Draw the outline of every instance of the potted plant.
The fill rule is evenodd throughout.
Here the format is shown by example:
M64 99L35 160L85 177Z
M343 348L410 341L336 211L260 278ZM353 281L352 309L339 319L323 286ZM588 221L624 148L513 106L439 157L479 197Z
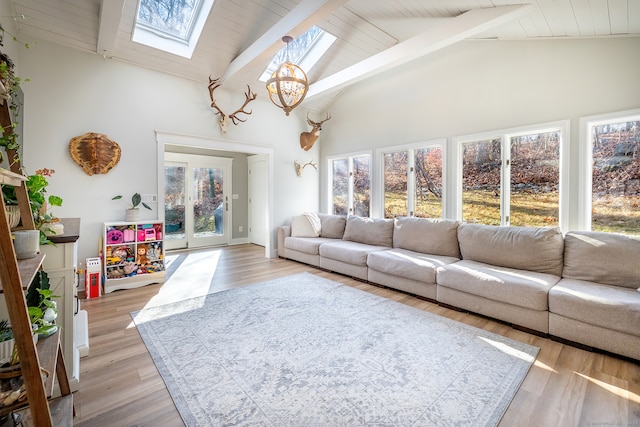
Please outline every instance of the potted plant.
M142 205L145 209L152 210L152 208L144 202L142 200L140 193L133 193L131 200L131 205L125 212L125 221L132 222L139 220L140 212L138 206ZM112 197L112 200L118 200L123 198L122 194Z
M51 243L46 236L51 235L62 234L63 230L62 225L57 218L47 211L50 206L61 206L63 201L59 196L51 195L47 195L47 188L49 184L47 178L51 177L56 171L52 169L43 168L36 171L36 173L27 177L26 186L30 202L30 206L33 216L36 229L40 230L40 244L44 244ZM3 184L2 189L4 199L7 206L17 206L17 200L15 192L15 187ZM18 222L19 220L19 210L18 212Z
M34 278L27 291L26 300L28 308L28 312L35 335L46 337L56 332L59 326L54 323L57 316L57 303L52 299L60 297L54 294L50 287L49 279L46 272L40 270Z
M12 358L14 345L13 331L9 324L8 320L4 319L5 320L0 321L0 365L10 364Z

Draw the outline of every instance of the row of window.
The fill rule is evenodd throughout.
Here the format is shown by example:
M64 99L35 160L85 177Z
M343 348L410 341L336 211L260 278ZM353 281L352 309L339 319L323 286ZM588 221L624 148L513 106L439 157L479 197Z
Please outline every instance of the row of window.
M623 113L581 119L579 158L571 159L569 143L569 121L456 138L448 145L445 139L409 146L391 147L369 152L327 158L329 183L329 211L338 214L392 218L397 216L446 217L470 222L499 225L538 226L559 226L566 231L570 227L640 235L640 110ZM578 182L570 184L569 167L578 167ZM569 209L568 203L578 203L578 209ZM448 164L453 170L449 175L446 171ZM568 194L577 191L579 196Z

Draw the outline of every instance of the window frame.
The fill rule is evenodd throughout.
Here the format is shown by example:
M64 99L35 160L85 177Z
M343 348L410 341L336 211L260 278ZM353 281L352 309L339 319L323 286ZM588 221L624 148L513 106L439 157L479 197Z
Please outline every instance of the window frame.
M353 168L354 158L368 156L370 164L369 171L369 198L369 209L370 217L374 217L372 212L373 206L373 198L374 188L372 178L375 175L373 171L374 163L373 155L371 150L365 150L365 151L342 154L330 156L326 156L326 173L327 179L326 183L328 196L325 208L327 213L333 213L333 162L339 160L347 160L348 164L349 181L348 184L348 202L347 211L352 212L353 210L353 192L354 188L353 177ZM347 215L352 215L351 212Z
M402 151L407 151L407 160L408 164L407 173L407 216L412 216L411 213L415 212L415 170L411 171L414 167L415 163L415 150L438 147L442 149L442 201L441 218L445 218L447 196L446 192L447 184L447 138L440 138L432 140L400 145L384 147L375 150L375 182L374 186L376 190L375 194L372 194L372 214L377 218L384 218L384 190L385 186L384 179L384 155Z
M593 168L593 151L592 142L593 136L592 129L597 126L615 123L640 120L640 108L589 116L579 118L579 138L578 173L579 177L576 222L574 229L584 231L592 231L592 196L593 176L592 172Z
M455 194L449 208L455 220L463 221L462 215L463 151L463 144L487 140L497 139L501 140L500 200L500 225L505 226L509 225L507 218L510 214L510 167L507 163L511 155L511 138L531 134L551 132L560 132L559 168L559 190L558 225L564 233L569 230L568 206L570 158L569 154L570 146L570 119L536 124L486 132L452 137L452 154L451 158L455 165L455 171L454 184L450 190Z
M154 28L143 22L138 22L138 16L142 1L138 0L131 39L134 42L186 58L191 59L207 19L210 13L215 0L202 0L199 5L198 9L190 27L188 38L184 39L180 37L162 30Z

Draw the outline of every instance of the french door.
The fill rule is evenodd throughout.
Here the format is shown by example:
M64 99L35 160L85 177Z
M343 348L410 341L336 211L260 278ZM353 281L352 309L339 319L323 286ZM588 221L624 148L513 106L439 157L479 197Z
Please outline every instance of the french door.
M230 204L228 198L231 186L231 173L232 159L176 153L165 153L165 248L170 249L193 248L228 244L230 231Z

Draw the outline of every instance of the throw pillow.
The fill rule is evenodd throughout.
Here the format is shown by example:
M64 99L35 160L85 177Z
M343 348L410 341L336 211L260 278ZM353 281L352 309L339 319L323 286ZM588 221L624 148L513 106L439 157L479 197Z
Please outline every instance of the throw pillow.
M321 222L319 217L317 213L313 212L305 212L304 214L307 218L311 225L314 231L316 237L320 236L321 232Z
M318 236L306 215L303 214L292 217L291 226L291 237L316 237Z
M321 237L330 238L342 239L344 233L346 222L346 217L337 215L326 214L318 213L321 223Z

